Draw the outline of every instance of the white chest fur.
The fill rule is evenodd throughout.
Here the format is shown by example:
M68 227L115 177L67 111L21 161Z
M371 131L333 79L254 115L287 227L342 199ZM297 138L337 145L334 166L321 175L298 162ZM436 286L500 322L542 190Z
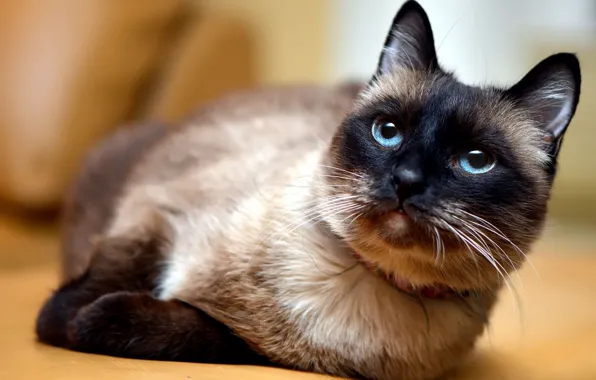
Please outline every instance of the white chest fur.
M347 249L339 247L333 239L320 232L310 231L307 239L302 239L295 251L285 250L275 269L279 274L279 280L274 284L277 288L278 302L290 311L291 317L311 344L321 348L343 353L355 362L364 362L382 357L390 357L408 360L415 360L450 349L454 343L476 336L484 323L472 312L473 304L461 305L463 301L419 299L401 292L384 280L374 275L353 259Z

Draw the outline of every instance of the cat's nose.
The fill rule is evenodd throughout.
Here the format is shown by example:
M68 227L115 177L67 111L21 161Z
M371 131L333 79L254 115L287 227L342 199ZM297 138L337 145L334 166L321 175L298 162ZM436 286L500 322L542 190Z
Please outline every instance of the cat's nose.
M411 196L422 192L423 184L423 173L418 169L407 166L397 166L393 172L393 179L400 204L402 203Z

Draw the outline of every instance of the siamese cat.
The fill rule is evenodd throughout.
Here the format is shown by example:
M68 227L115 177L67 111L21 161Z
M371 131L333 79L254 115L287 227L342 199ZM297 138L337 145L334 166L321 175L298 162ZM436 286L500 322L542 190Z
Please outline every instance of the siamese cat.
M64 241L65 281L41 309L36 332L42 342L79 351L134 358L240 364L268 364L341 376L375 379L433 379L452 371L469 354L486 325L498 291L510 281L510 273L522 265L526 254L542 230L563 136L575 112L580 92L580 66L574 54L562 53L547 57L511 88L475 87L463 84L439 66L429 19L419 4L409 0L396 14L375 72L368 83L330 87L280 88L236 93L204 107L180 127L140 126L120 132L100 145L90 155L68 199Z

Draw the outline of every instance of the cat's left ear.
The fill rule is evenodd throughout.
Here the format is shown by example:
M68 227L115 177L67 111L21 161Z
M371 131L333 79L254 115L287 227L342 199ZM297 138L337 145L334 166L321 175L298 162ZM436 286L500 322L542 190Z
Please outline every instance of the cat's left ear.
M559 53L546 58L537 65L524 77L506 92L507 96L520 104L529 111L540 127L551 135L551 153L555 155L558 151L563 136L576 110L580 96L581 76L579 61L574 54L566 53Z
M394 19L389 33L386 39L384 47L378 64L376 76L389 73L395 69L401 67L417 70L435 70L438 66L432 29L427 15L423 8L415 1L410 1L406 2L398 12Z

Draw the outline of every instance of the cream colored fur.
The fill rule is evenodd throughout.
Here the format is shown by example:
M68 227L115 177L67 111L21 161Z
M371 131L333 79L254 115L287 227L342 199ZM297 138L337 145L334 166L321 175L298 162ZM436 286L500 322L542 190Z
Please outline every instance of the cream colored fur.
M319 177L332 134L352 101L352 97L339 90L306 89L301 92L275 91L235 96L204 112L193 124L185 127L157 146L138 169L121 201L108 235L123 235L157 217L166 221L172 231L172 248L163 264L158 296L163 299L179 299L201 308L229 326L261 352L287 366L341 375L359 375L377 379L429 379L449 370L470 351L477 336L481 333L494 298L492 293L463 302L425 299L420 300L401 292L357 263L352 254L352 247L332 233L326 222L311 212L325 204L318 189L325 189L324 175ZM408 252L390 253L407 256Z

